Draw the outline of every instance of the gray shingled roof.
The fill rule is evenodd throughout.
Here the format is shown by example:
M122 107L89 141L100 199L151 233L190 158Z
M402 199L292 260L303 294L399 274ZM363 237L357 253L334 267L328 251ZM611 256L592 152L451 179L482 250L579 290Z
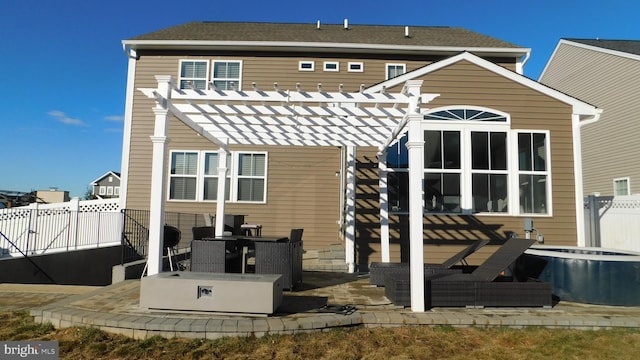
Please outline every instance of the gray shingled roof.
M223 22L191 22L184 24L171 27L134 37L125 42L130 43L150 40L159 41L242 41L291 42L365 44L438 47L482 48L501 48L522 49L522 47L497 39L461 28L420 26L409 26L410 37L405 37L405 26L369 25L350 25L347 31L343 25L322 24L318 30L316 24L286 23Z
M611 40L589 39L574 39L568 38L564 40L566 40L591 46L598 47L605 49L623 52L636 55L640 55L640 40Z

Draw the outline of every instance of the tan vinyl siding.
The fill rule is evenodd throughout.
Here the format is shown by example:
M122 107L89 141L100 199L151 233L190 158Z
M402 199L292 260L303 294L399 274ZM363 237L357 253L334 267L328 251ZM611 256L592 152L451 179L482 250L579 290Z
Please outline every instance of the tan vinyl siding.
M640 61L571 45L566 43L559 46L542 77L541 82L605 110L597 123L582 127L583 178L585 195L598 192L602 195L613 195L613 178L630 177L631 193L640 193L640 171L635 154L640 153L640 143L637 135L640 131L640 122L638 118L640 107L637 94L640 87Z
M331 244L342 243L339 233L340 207L340 183L335 174L340 168L340 149L334 147L320 148L292 147L233 147L233 149L268 151L267 204L246 204L228 203L226 213L248 214L247 222L264 224L264 234L285 235L293 227L304 227L304 249L322 249ZM390 58L325 57L309 58L281 56L259 56L255 54L195 56L181 56L166 54L142 55L137 63L135 88L156 87L155 75L171 75L178 79L179 59L242 60L242 89L250 89L253 81L262 89L271 89L276 81L281 89L295 89L296 83L300 83L303 90L314 91L318 83L322 83L324 90L335 91L341 83L346 91L357 91L362 84L369 86L385 80L385 63L407 63L407 72L429 64L433 59L414 59L406 61ZM459 64L426 76L423 92L444 94L432 105L463 104L490 107L513 114L514 126L528 129L552 129L552 154L565 152L559 144L572 142L565 133L570 111L552 100L469 64ZM155 103L136 90L134 100L127 200L126 207L130 209L149 209L152 146L149 137L153 134L154 115L152 109ZM357 263L366 264L380 258L380 239L376 148L359 148L358 200L357 205ZM170 117L168 148L180 150L216 150L212 144L175 118ZM567 222L576 220L561 206L553 218L536 219L536 225L545 230L547 222L560 221L567 226L552 232L557 243L575 244L575 229ZM166 211L196 213L215 213L215 203L167 201ZM484 222L495 225L500 229L521 230L521 218L492 217ZM573 169L569 154L564 165L562 161L554 164L554 182L566 183L565 188L572 187L571 176L564 176L561 170L556 173L555 167ZM401 248L406 251L406 244L399 245L399 225L392 225L392 259L400 259ZM442 257L454 250L451 246L429 244L427 248L428 259ZM299 60L316 60L314 73L297 71ZM340 61L340 72L324 72L322 65L324 61ZM348 62L361 62L365 65L363 73L346 71ZM502 64L509 68L516 67L513 63Z
M460 62L424 76L423 92L442 94L427 106L431 109L452 105L466 105L486 107L511 114L511 129L536 130L550 130L553 216L539 216L533 217L535 227L545 235L545 244L558 245L576 245L577 240L572 145L571 106L565 104L468 62ZM523 216L483 216L431 215L424 216L425 252L425 262L442 262L455 252L456 247L446 240L504 239L512 231L523 237ZM377 173L360 171L360 175L368 174L376 178L363 180L368 185L359 190L366 196L357 203L368 211L357 218L360 234L367 236L359 239L360 249L367 252L358 256L361 265L380 260L379 231L374 228L380 222L373 216L379 203L367 193L377 187ZM391 216L391 261L408 261L408 240L398 241L408 238L408 221L406 217ZM471 263L478 263L495 250L491 245L469 259ZM360 160L365 164L376 153L360 154Z

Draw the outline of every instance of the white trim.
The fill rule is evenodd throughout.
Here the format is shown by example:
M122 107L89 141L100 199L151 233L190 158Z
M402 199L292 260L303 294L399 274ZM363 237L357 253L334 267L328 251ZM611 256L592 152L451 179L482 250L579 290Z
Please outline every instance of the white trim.
M348 72L364 72L364 62L348 62ZM360 68L354 69L352 67L352 66L356 66Z
M508 79L565 103L569 105L573 106L573 113L590 116L594 116L598 114L598 109L594 106L551 88L526 77L468 52L464 52L455 56L427 65L423 67L388 80L365 89L364 93L373 93L381 91L384 88L389 88L403 83L407 81L441 69L461 61L468 61Z
M107 172L90 183L92 185L97 185L100 181L108 176L112 176L115 177L120 180L120 176L114 172L113 171L109 171Z
M298 67L298 71L312 72L315 71L315 61L307 60L302 60L304 61L299 61ZM304 67L304 65L310 65L310 67Z
M340 65L338 61L324 61L323 66L323 71L328 72L339 72L340 70ZM335 65L335 68L332 69L327 67L329 65Z

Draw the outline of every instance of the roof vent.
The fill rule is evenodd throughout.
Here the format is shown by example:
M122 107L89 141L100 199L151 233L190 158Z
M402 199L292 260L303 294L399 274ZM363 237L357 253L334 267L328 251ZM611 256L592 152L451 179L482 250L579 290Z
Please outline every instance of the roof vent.
M405 32L404 36L407 38L410 38L409 26L405 26Z
M348 20L346 17L344 20L344 28L345 30L349 30Z

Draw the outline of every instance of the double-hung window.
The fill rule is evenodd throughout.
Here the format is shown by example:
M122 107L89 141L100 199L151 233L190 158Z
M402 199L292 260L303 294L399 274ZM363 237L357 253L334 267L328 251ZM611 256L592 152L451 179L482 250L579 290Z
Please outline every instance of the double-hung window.
M180 74L179 83L180 89L189 89L193 88L201 90L207 89L208 69L208 61L180 60Z
M549 156L549 132L511 130L509 116L489 109L469 107L451 107L435 110L424 115L423 127L424 147L423 192L425 213L433 213L530 214L547 215L550 211L550 171L547 160ZM397 143L387 149L387 178L390 212L408 212L408 167L407 165L406 134L398 139Z
M240 90L241 78L241 61L221 61L217 60L213 62L213 68L212 83L217 89L224 90Z
M169 200L200 201L218 201L219 165L220 161L218 152L198 151L172 151L169 178ZM255 202L262 203L266 201L267 168L267 153L261 152L232 152L227 155L227 164L225 194L225 200L233 202Z
M199 153L194 151L179 151L171 153L171 159L169 179L169 198L175 200L196 200L198 173L198 159Z
M386 79L390 79L396 77L405 73L406 71L406 65L404 64L394 64L388 63L390 64L386 64Z

